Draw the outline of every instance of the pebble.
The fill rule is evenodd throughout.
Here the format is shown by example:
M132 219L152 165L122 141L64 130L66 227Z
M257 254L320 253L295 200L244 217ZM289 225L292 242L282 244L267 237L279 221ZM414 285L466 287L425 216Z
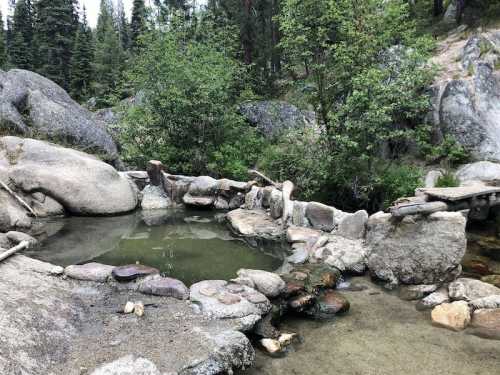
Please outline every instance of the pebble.
M259 341L262 346L268 353L273 354L280 352L282 348L280 343L278 340L266 338Z
M134 314L139 317L141 317L144 315L145 307L144 309L144 304L141 302L136 302L134 305Z
M125 305L123 311L125 314L129 314L133 312L134 310L134 303L130 301L128 301Z

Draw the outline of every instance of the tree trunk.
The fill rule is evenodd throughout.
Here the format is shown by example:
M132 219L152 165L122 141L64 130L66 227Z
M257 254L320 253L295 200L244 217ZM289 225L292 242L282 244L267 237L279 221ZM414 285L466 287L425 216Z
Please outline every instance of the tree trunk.
M251 18L252 0L243 0L244 14L244 21L242 27L243 27L242 34L242 44L244 52L244 62L248 65L252 64L253 59L252 56L252 52L251 23Z

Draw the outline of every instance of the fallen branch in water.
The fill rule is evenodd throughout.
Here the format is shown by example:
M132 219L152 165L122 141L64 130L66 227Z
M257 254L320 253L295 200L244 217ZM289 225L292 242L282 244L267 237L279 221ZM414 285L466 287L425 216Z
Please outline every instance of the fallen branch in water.
M19 196L8 187L4 182L0 181L0 186L5 190L12 196L24 207L35 217L37 217L37 216L34 210Z
M12 248L0 254L0 262L1 262L14 254L22 250L29 248L30 244L29 241L21 241L19 244Z

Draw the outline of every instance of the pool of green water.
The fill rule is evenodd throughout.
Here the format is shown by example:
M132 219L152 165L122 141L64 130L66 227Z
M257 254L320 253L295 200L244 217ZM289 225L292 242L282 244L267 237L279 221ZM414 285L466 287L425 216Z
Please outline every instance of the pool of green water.
M235 237L221 220L210 211L167 210L163 211L139 212L130 215L115 217L89 218L78 217L51 219L42 223L42 229L38 236L42 242L42 247L26 254L38 259L63 266L92 262L96 262L118 266L137 262L158 268L164 275L180 279L189 285L195 282L208 279L226 279L234 278L238 269L243 268L259 269L273 271L282 264L284 255L284 245L276 243L248 243L243 239Z

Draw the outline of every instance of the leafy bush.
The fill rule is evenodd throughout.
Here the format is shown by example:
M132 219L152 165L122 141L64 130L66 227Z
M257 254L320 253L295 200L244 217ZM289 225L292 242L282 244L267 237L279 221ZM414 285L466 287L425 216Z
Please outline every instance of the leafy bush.
M443 175L439 177L436 183L436 187L440 188L451 187L456 187L460 186L460 181L455 177L454 173L450 171L446 171Z
M262 141L253 131L249 130L236 110L236 104L241 87L240 77L242 73L241 67L224 46L215 42L213 38L192 38L192 30L177 20L168 31L154 31L143 40L145 49L135 60L129 75L137 90L141 90L146 94L143 103L130 109L122 125L121 140L125 160L142 167L148 159L163 160L170 172L198 175L203 174L221 175L243 178L245 169L252 166L260 149Z

